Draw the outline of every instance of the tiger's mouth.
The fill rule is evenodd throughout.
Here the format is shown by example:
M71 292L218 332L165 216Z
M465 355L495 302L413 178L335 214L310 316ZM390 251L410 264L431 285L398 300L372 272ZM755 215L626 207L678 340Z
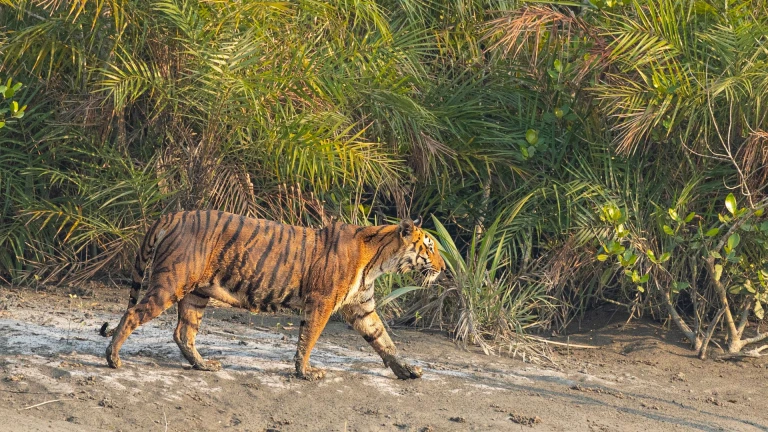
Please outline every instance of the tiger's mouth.
M430 270L425 270L425 276L423 285L425 286L429 286L435 283L438 279L441 273L440 271Z

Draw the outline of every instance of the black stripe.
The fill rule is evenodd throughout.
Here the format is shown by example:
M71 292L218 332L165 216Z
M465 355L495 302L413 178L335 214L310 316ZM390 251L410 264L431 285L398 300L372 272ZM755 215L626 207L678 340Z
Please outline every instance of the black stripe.
M366 276L371 267L375 265L381 258L386 248L397 240L393 238L387 243L380 245L373 257L366 265L363 270L363 272Z
M260 287L263 277L264 276L259 276L254 282L248 285L247 290L247 295L248 301L250 306L255 307L259 307L259 302L257 302L256 295L257 292L260 291Z
M307 253L306 244L308 235L310 231L306 228L302 228L303 233L302 242L300 250L300 277L304 279L304 273L307 262L307 258L306 253Z
M172 235L176 233L181 227L181 223L176 223L170 230L166 232L162 239L159 241L164 244L167 240L172 238ZM155 254L156 261L160 251L158 249L161 245L156 243L152 248ZM153 237L156 242L158 233L157 232ZM160 229L157 230L160 231Z
M193 291L189 293L199 298L206 300L210 298L210 296L201 294L195 291Z
M288 294L281 302L281 306L286 307L288 307L290 302L292 299L294 294L292 289Z
M203 251L210 250L210 247L213 246L213 239L215 235L219 233L218 227L221 220L221 213L219 212L207 211L207 215L208 215L206 223L205 232L206 235L201 243L201 247L204 247ZM206 256L206 259L210 258Z
M370 234L364 238L365 243L366 242L369 242L374 238L378 236L380 232L386 228L388 226L384 225L386 226L379 226L377 230L372 234Z
M155 257L153 267L157 265L157 263L162 263L175 249L172 247L177 243L178 237L173 237L176 231L180 229L181 224L177 223L172 229L171 231L167 233L161 241L161 244L157 245L155 252Z
M363 314L356 314L355 316L355 320L362 320L371 315L375 310L372 309L372 310L364 312Z
M383 327L379 326L374 330L373 334L363 336L365 340L369 342L369 343L374 341L380 337L384 332L384 331Z
M295 268L296 268L297 258L300 250L303 249L306 237L304 236L302 239L302 244L300 248L294 248L294 252L293 256L290 261L290 268L285 272L285 276L281 282L280 286L284 287L281 293L280 297L283 297L286 289L293 289L290 286L290 282L293 277ZM294 294L291 292L290 297ZM282 302L285 303L285 300Z
M335 255L336 254L338 253L338 246L342 232L342 231L341 227L336 233L332 241L331 242L331 247Z
M288 238L285 243L286 243L285 247L280 254L276 263L274 267L268 284L271 289L273 287L279 271L285 264L287 259L290 252L290 249L293 244L292 242L293 238L293 231L290 227L286 227L285 230L288 230Z
M236 232L236 235L230 238L222 249L222 251L219 255L218 261L221 261L222 258L227 249L232 246L231 242L234 237L236 240L236 236L239 236L239 232L242 227L241 225ZM235 215L230 214L220 232L220 238L225 234ZM241 218L241 223L243 222Z
M235 268L238 264L240 260L241 256L236 253L229 262L225 270L224 271L220 280L220 285L225 288L228 283L233 277L235 272Z
M257 236L260 231L261 226L260 222L257 221L254 227L250 237L243 243L243 247L246 251L252 247L251 243Z
M234 285L232 289L228 290L232 293L238 293L243 286L244 285L247 283L244 279L241 279Z
M270 254L274 245L275 239L275 233L273 232L270 237L270 239L267 245L255 267L255 272L260 275L261 275L264 264L267 258Z
M274 290L269 289L271 290L268 290L267 294L261 301L262 307L266 308L271 305L274 298Z

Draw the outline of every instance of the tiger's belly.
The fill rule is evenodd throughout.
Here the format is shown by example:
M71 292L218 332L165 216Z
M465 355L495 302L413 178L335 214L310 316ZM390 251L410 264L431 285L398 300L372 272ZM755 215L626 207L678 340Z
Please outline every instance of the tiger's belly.
M302 302L298 295L299 281L290 280L287 285L277 286L268 286L256 280L234 280L230 279L226 285L222 285L219 280L214 280L209 284L197 286L194 291L202 295L210 297L234 307L243 308L255 313L262 311L275 311L281 308L294 309L301 307Z

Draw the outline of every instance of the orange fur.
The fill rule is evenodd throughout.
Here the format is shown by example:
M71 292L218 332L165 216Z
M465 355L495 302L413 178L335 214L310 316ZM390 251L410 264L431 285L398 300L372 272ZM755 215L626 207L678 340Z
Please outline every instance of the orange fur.
M172 213L162 217L150 228L137 255L128 309L115 329L107 334L105 324L102 328L102 335L113 335L106 352L108 364L115 368L120 367L119 350L130 334L139 326L158 316L173 304L178 302L179 319L174 338L186 359L198 370L218 370L221 366L217 361L205 361L195 349L195 339L204 310L210 298L235 306L255 311L286 307L304 311L295 359L297 375L308 380L323 378L324 371L309 366L310 353L332 313L338 309L345 318L373 347L400 379L421 377L421 370L400 359L375 310L373 282L382 273L420 270L426 273L428 282L432 282L445 267L434 240L411 221L407 219L396 225L366 227L337 223L315 230L214 211ZM151 258L152 270L147 293L138 301L145 268Z

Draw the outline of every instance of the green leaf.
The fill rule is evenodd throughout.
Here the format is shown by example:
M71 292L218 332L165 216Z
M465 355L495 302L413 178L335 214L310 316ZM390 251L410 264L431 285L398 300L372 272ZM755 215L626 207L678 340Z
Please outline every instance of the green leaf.
M609 257L609 255L603 254L598 254L597 256L597 260L601 262L606 261Z
M5 122L4 121L0 121L0 129L4 127L5 126Z
M610 267L605 269L600 278L600 285L605 286L603 285L607 285L614 273L614 270Z
M649 278L650 278L650 274L644 274L639 280L640 283L644 283L648 282Z
M669 260L671 256L669 252L664 252L659 259L660 264Z
M535 145L538 141L538 133L536 130L532 129L528 129L526 132L525 137L526 141L531 145Z
M563 67L562 63L559 59L555 59L554 62L554 67L556 71L560 73L563 71Z
M756 217L760 217L763 216L764 212L764 209L759 209L755 211L754 214Z
M645 291L644 287L640 286L641 285L637 285L636 288L639 292L644 293Z
M721 254L717 251L711 251L710 250L709 255L715 258L722 259L722 258Z
M663 226L663 230L666 234L670 235L674 235L674 232L672 228L667 225L665 225Z
M686 282L674 282L672 285L672 291L676 293L677 293L686 289L690 287L690 283Z
M764 310L762 306L760 301L756 301L754 306L753 311L756 317L761 321L764 317Z
M377 302L377 307L381 307L394 300L410 292L418 290L424 289L424 287L418 286L408 286L402 287L397 289L393 291L388 295L381 299L381 301Z
M723 270L723 266L719 264L716 264L714 267L714 273L715 271L714 278L717 281L719 281L722 275Z
M694 212L690 212L686 217L684 220L685 223L687 223L691 222L696 215L696 213Z
M740 237L738 233L734 233L728 238L727 242L727 245L730 250L732 250L736 247L737 247L740 242Z
M705 236L710 237L712 237L718 234L720 230L720 229L716 227L709 230L705 233Z
M754 294L756 293L756 289L755 288L752 284L751 280L747 279L745 282L744 286L747 291L752 294Z
M564 113L562 109L558 107L554 109L554 115L559 119L563 117L564 115Z
M623 224L619 224L616 229L616 233L619 238L623 238L627 236L629 233L629 231L625 229L624 225Z
M677 214L676 210L670 208L669 210L668 208L668 213L672 219L678 222L680 221L678 213Z
M658 263L658 261L653 251L649 249L650 250L647 250L646 254L651 261L655 263Z
M613 241L609 241L606 245L606 250L609 254L613 254L615 255L623 253L625 251L625 247L622 246L619 242Z
M725 200L725 205L727 209L731 214L735 214L735 213L737 209L737 204L735 196L731 193L729 193Z

